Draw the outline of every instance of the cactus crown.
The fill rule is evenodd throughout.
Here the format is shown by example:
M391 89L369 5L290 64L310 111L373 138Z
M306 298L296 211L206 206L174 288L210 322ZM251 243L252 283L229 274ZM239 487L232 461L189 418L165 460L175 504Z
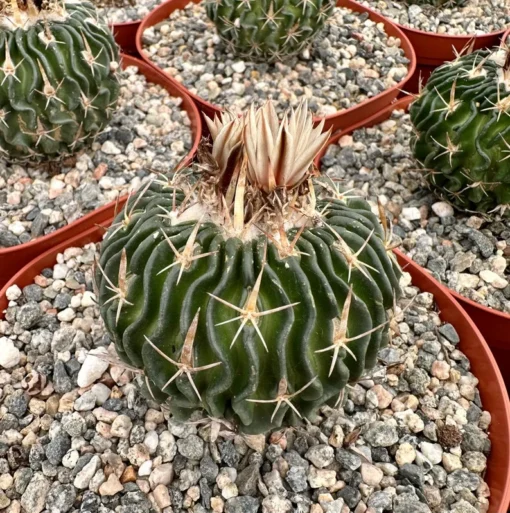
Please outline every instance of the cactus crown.
M321 29L333 10L335 3L331 0L208 0L206 6L208 17L215 23L218 34L225 43L230 51L250 60L278 61L301 52Z
M510 51L506 46L491 50L481 50L460 55L455 60L436 69L410 109L411 120L416 131L412 142L415 157L425 169L427 178L433 190L462 211L489 213L493 212L506 213L510 206L510 174L508 170L508 158L510 149Z
M263 432L282 423L296 424L300 417L312 417L321 405L341 401L344 386L375 365L378 349L388 342L388 312L399 293L398 268L389 255L390 239L367 203L338 192L333 183L314 177L313 158L326 143L329 133L322 133L323 124L315 127L305 103L279 121L273 106L269 102L258 110L252 109L240 118L228 113L208 122L213 144L200 146L198 166L149 183L128 201L124 212L117 217L102 245L96 276L98 301L105 324L120 357L130 365L142 370L141 383L148 396L167 404L177 417L186 419L196 410L205 409L211 416L232 419L246 432Z
M199 183L199 196L210 198L202 204L211 206L211 212L222 212L233 203L234 211L230 226L232 235L248 238L261 233L253 224L255 219L270 232L274 232L274 225L285 217L287 226L294 218L304 218L298 211L302 208L314 210L315 206L308 181L314 157L325 146L331 132L322 133L324 122L314 128L312 116L305 103L286 114L281 122L271 102L267 102L261 109L251 108L246 114L239 116L229 112L212 120L205 117L213 140L210 152L211 159L202 160L202 170L209 177ZM276 206L282 207L285 211L278 214Z

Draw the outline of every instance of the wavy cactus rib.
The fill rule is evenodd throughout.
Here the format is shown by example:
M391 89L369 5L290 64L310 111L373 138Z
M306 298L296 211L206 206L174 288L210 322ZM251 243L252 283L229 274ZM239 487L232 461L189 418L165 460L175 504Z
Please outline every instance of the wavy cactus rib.
M79 151L107 126L116 105L119 92L117 73L119 59L118 48L108 27L100 22L94 7L88 2L64 2L60 0L11 0L0 7L0 151L9 159L59 157Z
M208 17L215 23L219 36L227 45L228 49L244 58L252 60L278 61L301 52L322 28L325 22L331 14L335 4L330 0L209 0L206 5Z
M426 86L411 107L410 112L415 131L413 142L414 155L426 170L429 183L436 192L460 210L486 213L497 212L504 213L510 205L510 176L508 160L510 153L510 63L508 49L499 49L478 51L462 56L434 71Z
M280 125L267 108L246 117L258 131L241 130L251 141L242 140L236 118L210 129L215 137L212 154L198 169L182 169L172 181L154 181L130 199L123 214L118 216L103 243L96 273L100 310L120 356L127 364L144 370L143 380L148 396L167 402L173 413L184 420L196 410L205 409L211 417L233 419L245 432L258 433L283 424L295 424L302 417L311 418L319 407L326 403L335 404L344 386L375 365L378 349L388 342L389 310L399 292L399 269L389 255L383 226L366 201L342 197L325 179L310 179L310 167L318 146L309 155L305 153L319 137L318 149L324 145L319 133L312 131L311 118L300 112ZM250 157L257 157L252 166L246 169ZM297 180L297 185L286 190L286 184Z

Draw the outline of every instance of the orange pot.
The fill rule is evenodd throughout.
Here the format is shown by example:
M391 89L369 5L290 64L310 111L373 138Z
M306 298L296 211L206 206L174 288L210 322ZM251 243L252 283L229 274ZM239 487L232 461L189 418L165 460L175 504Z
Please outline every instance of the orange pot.
M482 335L473 322L445 287L435 280L431 275L402 253L395 251L400 264L411 275L413 283L423 291L432 293L438 306L442 320L453 325L460 337L459 349L470 359L472 372L479 378L479 391L484 408L490 412L492 417L490 436L492 450L488 460L488 469L485 478L491 490L489 513L503 513L507 511L510 501L510 405L507 392L498 367ZM57 255L69 247L81 247L87 243L100 241L104 232L101 227L95 226L50 249L29 263L13 276L0 292L0 319L8 305L6 294L7 288L15 284L22 288L32 283L35 277L45 268L51 268L56 262Z
M113 217L117 202L111 202L96 210L89 213L76 221L49 234L17 246L0 249L0 287L4 284L10 277L31 260L54 246L62 243L96 225L101 224ZM177 88L168 80L166 75L153 67L140 60L130 56L122 55L122 67L136 65L149 81L161 85L172 95L183 99L182 107L189 114L193 133L193 145L184 163L189 163L194 158L202 133L202 126L200 116L195 105L183 92L182 88ZM123 196L118 203L119 207L123 205L128 196Z
M348 109L325 117L325 129L331 128L335 131L363 120L384 108L395 100L413 74L416 66L416 57L411 44L403 32L394 24L376 12L351 0L337 0L337 6L344 7L357 12L365 12L369 14L370 19L378 23L383 23L387 34L400 39L402 48L410 62L406 77L397 85ZM156 66L144 52L142 42L143 31L168 18L174 11L183 9L191 2L200 3L200 0L168 0L156 8L143 19L137 34L136 42L139 53L144 60L152 65ZM211 118L220 113L222 109L206 101L188 90L179 82L172 77L169 77L176 87L183 89L194 101L201 112ZM316 116L315 121L319 122L322 118Z

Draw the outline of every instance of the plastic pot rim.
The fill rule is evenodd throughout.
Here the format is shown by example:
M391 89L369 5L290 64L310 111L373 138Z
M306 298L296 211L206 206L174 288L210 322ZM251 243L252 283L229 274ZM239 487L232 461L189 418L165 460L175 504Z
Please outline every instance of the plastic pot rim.
M490 432L493 448L488 458L487 477L489 482L499 478L498 482L491 487L491 495L489 513L502 513L507 510L510 500L510 405L507 392L499 369L486 342L476 326L445 286L440 283L411 259L396 249L396 255L404 271L409 272L420 290L432 293L435 301L440 310L440 316L446 322L451 322L459 333L461 351L472 353L470 359L472 366L477 368L476 374L480 382L479 387L483 402L493 418ZM23 287L29 285L42 269L55 263L57 255L69 247L82 247L85 243L98 242L102 239L103 226L95 226L51 248L27 264L12 277L0 291L0 320L8 303L6 293L8 288L15 284ZM485 368L491 375L484 380L481 374ZM111 223L111 219L103 224L107 226ZM475 352L477 357L473 359Z
M358 12L365 12L369 14L369 18L378 23L383 23L388 37L396 37L400 39L401 47L409 61L407 74L400 82L376 95L346 109L326 116L314 116L314 123L324 120L326 128L332 127L336 130L341 129L343 125L349 125L351 117L363 118L368 117L375 111L380 110L381 104L386 105L391 103L414 74L417 64L417 59L413 46L403 30L396 24L376 11L358 3L353 0L337 0L337 6L342 7ZM173 12L190 3L198 4L202 0L166 0L147 15L142 21L138 29L136 37L136 44L138 53L144 61L164 72L144 51L142 39L144 31L165 19ZM183 89L199 107L201 111L209 115L215 115L223 112L221 108L203 99L190 91L181 83L169 76L175 85ZM366 110L369 115L362 116ZM177 7L171 8L176 3Z

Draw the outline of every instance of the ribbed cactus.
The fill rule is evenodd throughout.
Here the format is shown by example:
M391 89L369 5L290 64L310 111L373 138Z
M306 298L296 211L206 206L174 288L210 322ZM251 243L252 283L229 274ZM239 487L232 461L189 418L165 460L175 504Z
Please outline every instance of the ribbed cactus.
M335 3L331 0L209 0L206 5L208 17L215 23L219 35L226 44L229 50L245 58L252 60L277 61L300 52L310 43L312 39L322 28L325 22L332 12Z
M0 151L8 159L60 157L80 150L96 135L107 126L117 102L119 86L116 74L119 64L118 48L108 27L98 20L94 6L88 2L53 0L5 0L0 3Z
M430 185L438 194L461 210L486 213L497 212L504 213L510 206L510 173L509 169L510 145L510 58L508 49L501 49L477 51L459 58L436 69L410 109L411 120L416 131L413 141L414 155L425 169Z
M150 397L167 403L177 417L186 419L196 409L205 409L211 416L232 419L246 432L257 433L313 415L320 405L337 402L345 384L361 377L365 370L375 365L378 349L388 341L389 310L399 293L399 269L391 257L388 234L366 202L338 192L332 181L313 176L312 160L325 143L329 133L321 134L322 126L313 128L312 117L303 105L280 122L270 103L239 118L230 115L208 122L213 140L212 148L200 148L200 165L177 172L171 179L154 181L130 198L123 213L118 216L104 240L95 275L100 311L121 359L144 372L142 380Z

